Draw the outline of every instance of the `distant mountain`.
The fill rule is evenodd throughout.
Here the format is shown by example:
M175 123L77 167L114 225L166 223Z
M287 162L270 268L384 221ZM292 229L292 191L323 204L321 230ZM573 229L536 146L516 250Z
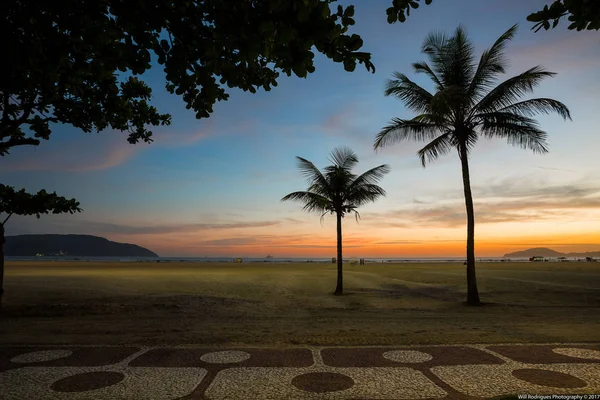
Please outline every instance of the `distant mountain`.
M41 254L48 256L55 255L59 255L89 257L158 257L157 254L145 248L132 244L114 242L104 238L90 235L70 235L48 234L39 234L35 235L27 235L7 236L4 251L6 256L34 256Z
M505 254L504 257L508 258L535 257L533 256L548 257L600 257L600 251L595 252L569 253L563 253L547 248L540 247L542 248L533 248L521 251Z

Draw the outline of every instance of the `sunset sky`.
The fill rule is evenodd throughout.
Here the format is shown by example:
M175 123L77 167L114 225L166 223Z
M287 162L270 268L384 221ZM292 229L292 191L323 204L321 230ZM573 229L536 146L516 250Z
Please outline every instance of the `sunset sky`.
M154 105L173 116L171 127L154 129L154 144L128 145L124 133L106 131L88 135L66 126L55 126L51 139L36 147L18 148L1 160L0 182L36 192L43 188L79 200L85 212L75 215L11 218L6 227L7 235L31 233L76 233L102 236L111 240L138 244L165 256L287 257L335 257L335 217L327 216L321 226L318 216L303 213L301 203L279 202L289 192L307 189L294 156L307 158L323 169L328 163L327 156L334 147L347 145L359 155L358 173L386 162L393 170L381 182L388 196L362 209L360 223L349 217L343 222L345 257L411 257L462 256L465 252L466 220L459 158L454 152L423 168L415 153L423 144L405 142L374 153L374 135L394 117L409 118L413 115L398 100L383 95L385 80L398 70L430 89L431 84L411 71L411 63L426 60L420 49L423 38L434 29L451 33L461 22L477 46L477 55L512 25L519 22L521 28L507 49L511 64L506 78L539 64L559 74L543 82L533 96L554 98L568 105L574 121L563 121L557 114L537 118L549 135L550 154L542 155L512 147L502 140L480 140L470 158L476 220L476 257L501 256L507 252L542 246L561 251L600 251L600 32L568 31L564 20L556 30L534 33L525 17L550 2L546 0L470 0L436 1L413 12L406 23L387 24L385 11L392 0L340 1L344 5L355 3L357 24L351 30L364 38L363 51L372 52L377 71L372 75L361 65L351 74L325 57L316 55L316 72L305 79L282 76L276 89L252 94L230 89L230 101L218 103L209 119L197 120L180 98L166 93L162 69L156 68L144 77L154 90Z

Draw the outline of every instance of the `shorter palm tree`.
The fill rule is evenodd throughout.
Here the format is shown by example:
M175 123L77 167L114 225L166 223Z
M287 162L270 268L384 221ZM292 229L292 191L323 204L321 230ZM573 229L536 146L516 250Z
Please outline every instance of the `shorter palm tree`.
M342 232L342 219L348 213L354 212L357 222L360 217L357 208L369 202L373 202L380 197L385 195L385 191L377 184L390 170L389 165L381 165L366 172L359 176L352 174L352 168L359 162L356 154L348 148L337 148L332 151L330 161L334 164L325 168L323 174L312 162L297 156L301 173L308 179L309 187L306 191L293 192L282 198L282 201L299 201L304 203L304 210L321 214L321 222L326 213L336 214L337 222L337 285L334 294L339 295L343 294Z

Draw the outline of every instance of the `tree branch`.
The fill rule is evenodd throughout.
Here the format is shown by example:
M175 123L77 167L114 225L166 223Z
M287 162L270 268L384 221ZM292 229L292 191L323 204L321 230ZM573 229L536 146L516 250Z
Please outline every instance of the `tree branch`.
M1 225L4 226L9 219L13 214L12 212L11 212L2 223Z
M32 145L36 146L40 144L40 140L33 138L17 138L11 137L8 141L4 142L0 142L0 156L7 154L9 149L16 146L27 145Z

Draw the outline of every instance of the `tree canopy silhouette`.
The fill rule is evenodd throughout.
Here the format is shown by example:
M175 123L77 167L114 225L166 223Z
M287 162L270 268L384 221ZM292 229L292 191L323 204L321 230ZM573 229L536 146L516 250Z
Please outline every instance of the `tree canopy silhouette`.
M600 30L600 1L596 0L555 0L550 6L546 5L543 9L527 16L527 20L536 23L532 28L537 32L543 27L546 30L556 27L561 19L565 17L572 23L567 28L571 30L576 29L577 31L586 30ZM388 23L394 23L398 21L405 22L406 17L410 15L410 10L418 8L421 0L393 0L392 7L387 8ZM432 4L432 0L423 0L426 5Z
M5 231L5 225L12 215L35 215L38 219L43 214L51 213L56 214L81 212L78 202L74 199L69 200L54 193L48 193L44 189L35 194L29 194L24 189L17 191L12 187L0 184L0 214L4 213L6 216L0 223L0 309L2 305L2 298L4 291L3 285L4 275L4 257Z
M413 63L415 73L423 73L433 81L434 87L433 93L413 82L406 75L396 72L393 80L388 80L385 95L397 98L418 115L409 120L395 118L377 134L374 145L375 149L406 140L429 142L417 153L423 165L454 150L458 153L461 163L467 218L467 303L471 305L480 304L475 271L474 234L474 211L469 172L468 157L480 137L505 139L509 144L540 153L547 153L546 135L532 116L542 113L557 113L565 119L570 119L570 111L561 102L548 98L521 99L530 92L543 80L556 74L537 66L495 85L497 78L505 72L507 61L505 50L507 42L512 39L517 29L516 24L497 39L491 48L483 52L477 64L473 45L462 27L458 27L452 37L440 32L430 33L423 42L422 51L429 57L431 64L424 62Z
M173 0L138 1L122 0L2 0L0 4L0 36L3 42L4 61L0 65L0 156L5 156L16 146L39 145L41 140L48 140L56 123L70 125L84 132L101 131L108 129L127 132L129 143L152 142L152 127L170 124L171 118L152 105L152 89L139 77L153 67L161 66L165 74L165 87L170 93L182 96L187 108L195 111L197 118L206 118L212 113L215 102L228 99L225 87L237 88L254 93L260 87L267 90L276 85L280 73L304 77L315 71L313 49L353 72L358 62L374 73L370 54L359 51L363 43L359 35L347 33L353 23L354 8L338 6L333 12L330 6L336 0L260 0L238 1L208 0L177 1ZM47 212L59 213L79 210L76 201L42 191L32 195L2 185L0 201L10 215L38 215Z
M254 92L260 87L269 90L276 85L279 72L304 77L315 71L312 48L343 65L348 72L354 70L357 62L374 72L369 53L358 52L364 41L356 34L348 35L347 30L353 23L354 8L338 6L334 13L330 8L331 0L286 1L280 0L223 1L217 0L131 2L127 0L55 0L5 0L0 3L0 33L3 39L6 62L0 64L0 154L5 154L13 146L39 144L39 139L49 139L51 123L68 124L87 132L109 128L129 132L128 142L151 141L151 132L147 127L168 124L171 118L150 105L152 90L139 76L155 65L161 65L165 73L167 90L184 98L187 108L195 110L197 118L208 118L216 101L227 100L226 86Z
M300 170L307 179L309 186L306 191L300 191L291 193L282 198L282 201L298 201L304 203L303 209L308 212L313 212L321 215L321 222L327 213L335 214L337 225L337 283L334 295L343 295L342 224L342 218L349 213L354 213L357 220L360 216L357 209L367 203L376 201L380 197L385 196L385 191L377 184L390 170L386 164L370 169L358 177L352 173L352 168L359 162L355 152L347 148L343 147L332 150L330 160L333 164L325 168L323 173L311 162L301 157L297 157Z

